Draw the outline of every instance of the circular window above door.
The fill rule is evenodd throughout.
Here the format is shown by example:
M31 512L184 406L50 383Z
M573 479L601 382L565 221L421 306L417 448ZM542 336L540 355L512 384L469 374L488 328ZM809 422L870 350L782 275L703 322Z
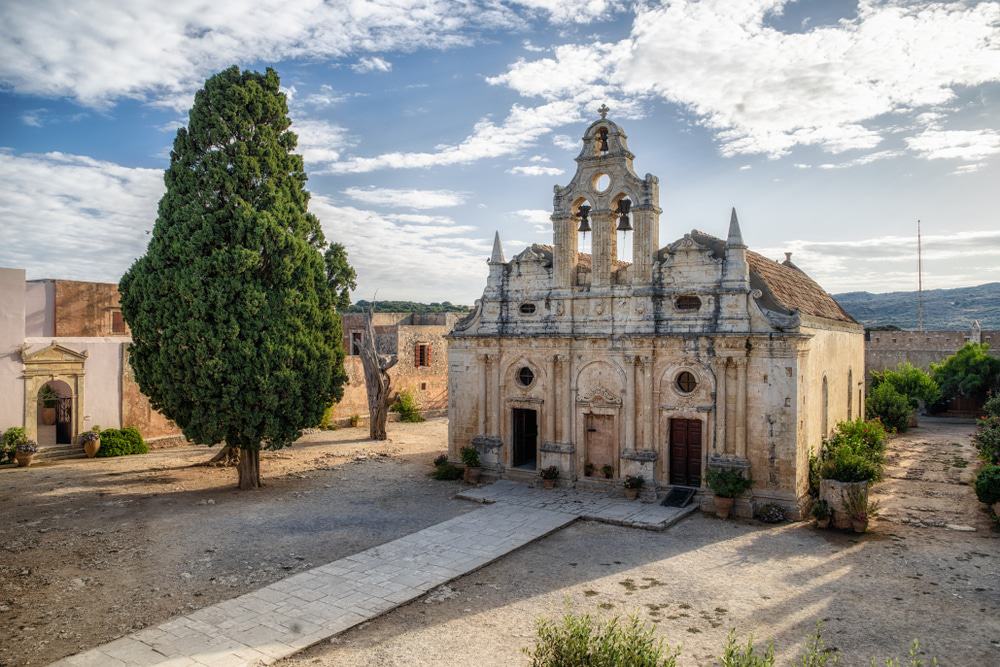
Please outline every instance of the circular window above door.
M693 392L697 386L697 380L694 375L694 374L688 371L683 371L676 378L675 383L679 391L686 394Z
M520 368L517 375L518 381L522 386L528 387L533 383L535 376L533 371L529 367L525 366Z

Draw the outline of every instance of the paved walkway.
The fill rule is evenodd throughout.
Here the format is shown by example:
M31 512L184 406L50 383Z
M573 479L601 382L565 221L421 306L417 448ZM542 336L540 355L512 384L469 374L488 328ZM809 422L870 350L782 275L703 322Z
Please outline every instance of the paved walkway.
M374 548L282 580L251 593L193 612L55 663L61 667L76 666L110 667L159 665L224 667L269 664L412 600L438 586L485 565L510 552L578 519L576 514L505 504L495 504L463 515Z
M613 497L600 492L562 488L547 490L505 480L500 480L491 484L466 490L457 494L458 498L487 503L496 503L573 514L583 519L651 530L664 530L697 509L697 504L693 503L685 508L664 507L656 503L646 503L638 501L629 501L620 495L620 488Z

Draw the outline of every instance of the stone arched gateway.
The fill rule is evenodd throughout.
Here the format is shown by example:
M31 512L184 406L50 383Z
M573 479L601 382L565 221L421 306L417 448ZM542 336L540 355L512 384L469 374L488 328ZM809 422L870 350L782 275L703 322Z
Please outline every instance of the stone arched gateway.
M697 363L681 362L668 365L661 374L659 384L659 403L656 416L658 433L656 479L665 484L699 487L707 465L712 437L716 389L715 377L711 370Z
M69 440L74 440L82 430L83 420L85 365L87 354L74 351L53 342L49 346L33 352L22 352L24 387L25 432L28 439L39 441L39 392L45 385L58 383L57 393L69 399Z
M506 366L503 376L503 414L500 432L504 448L502 459L504 467L531 471L539 469L540 449L543 439L543 425L548 417L544 411L550 407L545 405L545 393L553 379L546 374L542 365L527 356L520 356Z

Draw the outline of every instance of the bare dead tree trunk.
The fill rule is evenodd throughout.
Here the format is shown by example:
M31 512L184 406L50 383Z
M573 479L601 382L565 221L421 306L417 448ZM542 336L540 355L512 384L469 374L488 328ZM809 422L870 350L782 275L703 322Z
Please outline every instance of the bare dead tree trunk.
M390 378L387 371L398 362L397 355L379 354L373 323L374 302L371 304L366 319L365 332L361 350L361 359L365 375L370 421L370 438L374 440L387 440L386 427L389 407L390 389Z
M259 449L242 449L240 452L238 468L239 480L238 485L241 490L255 489L261 487L259 456L260 452Z

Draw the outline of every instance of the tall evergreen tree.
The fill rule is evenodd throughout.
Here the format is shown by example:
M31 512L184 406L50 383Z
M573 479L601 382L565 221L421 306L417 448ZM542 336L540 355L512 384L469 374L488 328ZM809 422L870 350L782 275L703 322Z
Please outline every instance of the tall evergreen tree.
M260 486L259 450L286 447L300 435L301 429L318 423L326 407L342 397L344 383L342 329L327 279L322 251L325 242L318 219L309 212L303 159L294 152L297 142L276 71L241 71L234 66L208 79L195 98L187 128L178 129L165 178L166 187L146 254L135 262L120 281L122 312L133 333L130 357L137 382L154 407L176 422L191 441L208 445L222 443L239 450L239 487L245 489Z
M342 243L331 243L324 254L328 285L334 293L336 308L341 312L346 311L351 305L350 294L357 286L356 282L357 276L355 269L349 263L346 249Z

